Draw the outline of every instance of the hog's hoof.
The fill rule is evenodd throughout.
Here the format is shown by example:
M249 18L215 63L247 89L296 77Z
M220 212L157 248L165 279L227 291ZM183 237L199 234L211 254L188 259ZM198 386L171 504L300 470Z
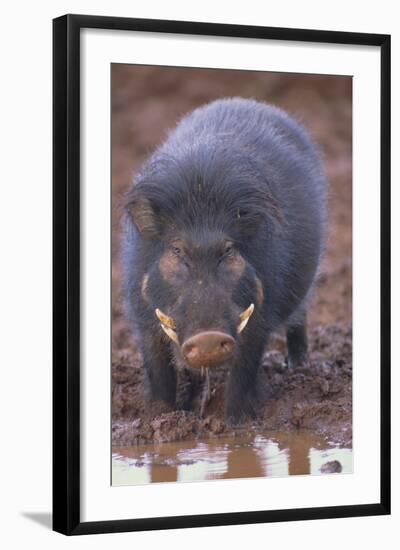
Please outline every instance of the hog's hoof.
M242 403L236 407L228 407L226 411L226 422L229 427L239 427L244 425L250 421L254 420L257 416L254 404L249 402L250 403Z
M148 403L148 412L151 417L155 417L160 415L164 413L168 413L171 412L176 409L173 405L163 400L155 400Z
M306 369L307 371L310 367L310 363L309 360L307 356L305 358L304 356L300 358L296 358L288 357L286 358L286 362L289 370L302 369Z

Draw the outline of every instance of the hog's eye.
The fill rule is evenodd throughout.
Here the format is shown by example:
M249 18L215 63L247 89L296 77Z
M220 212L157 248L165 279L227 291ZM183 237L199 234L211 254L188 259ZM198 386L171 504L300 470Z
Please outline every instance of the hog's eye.
M231 256L233 253L234 252L233 245L234 244L230 243L226 245L224 252L224 256Z
M173 254L176 258L179 258L179 264L181 265L185 265L189 268L189 265L187 257L184 250L181 246L177 245L172 245L171 249Z
M221 254L220 259L219 261L221 262L226 259L231 258L234 254L234 250L233 243L227 243L224 248Z

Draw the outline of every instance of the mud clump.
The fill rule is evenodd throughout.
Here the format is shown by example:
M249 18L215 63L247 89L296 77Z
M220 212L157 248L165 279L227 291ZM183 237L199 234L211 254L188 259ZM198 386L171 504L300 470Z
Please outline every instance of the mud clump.
M320 472L325 474L334 473L341 473L343 468L342 467L341 463L337 460L333 460L326 463L321 466L320 471Z

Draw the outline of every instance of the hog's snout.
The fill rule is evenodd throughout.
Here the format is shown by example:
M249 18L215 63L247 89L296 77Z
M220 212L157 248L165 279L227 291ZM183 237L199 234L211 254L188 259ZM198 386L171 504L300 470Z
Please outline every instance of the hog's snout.
M233 353L236 344L234 339L230 335L223 332L215 331L205 331L188 338L183 344L181 350L184 358L190 366L196 368L205 367L207 368L216 366L222 363L231 357Z

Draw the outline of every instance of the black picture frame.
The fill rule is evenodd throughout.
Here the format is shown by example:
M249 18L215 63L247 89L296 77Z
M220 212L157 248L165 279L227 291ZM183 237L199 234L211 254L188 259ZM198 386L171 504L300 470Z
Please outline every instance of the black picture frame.
M68 535L242 524L379 515L390 514L390 35L385 35L208 23L77 15L66 15L53 20L53 232L53 274L54 278L53 307L53 530ZM264 39L370 46L379 46L381 53L381 175L381 264L380 268L381 278L381 441L380 453L381 475L381 494L379 502L368 504L266 511L258 511L91 522L81 522L80 517L80 234L80 31L85 28L108 29L131 31Z

